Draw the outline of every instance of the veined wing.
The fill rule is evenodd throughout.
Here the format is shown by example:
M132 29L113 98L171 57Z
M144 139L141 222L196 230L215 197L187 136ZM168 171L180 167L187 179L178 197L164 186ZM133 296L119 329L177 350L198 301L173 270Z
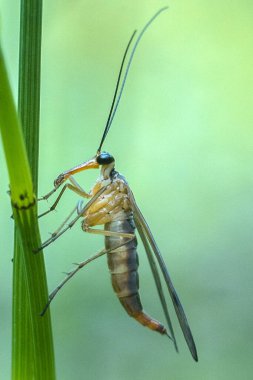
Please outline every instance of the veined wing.
M149 244L144 231L138 219L134 217L135 224L144 246L149 262L155 282L156 286L166 319L169 329L170 335L168 335L173 342L176 350L178 353L178 349L177 344L172 325L170 317L162 286L158 269L153 257L152 251Z
M164 306L167 310L167 307L161 299L164 299L163 292L160 292L161 287L160 286L161 283L159 277L157 277L157 268L153 265L154 261L152 255L152 251L154 254L157 260L162 273L169 292L173 303L174 308L178 318L179 323L190 351L194 360L198 362L198 357L196 347L186 316L181 303L174 287L168 271L164 261L148 225L140 210L137 205L132 192L128 186L128 189L135 220L137 224L138 231L141 231L141 239L143 235L144 237L145 245L143 241L143 243L146 249L147 241L152 249L146 250L159 294L162 305L164 310ZM170 322L167 321L173 338L174 333ZM152 258L150 261L150 257Z

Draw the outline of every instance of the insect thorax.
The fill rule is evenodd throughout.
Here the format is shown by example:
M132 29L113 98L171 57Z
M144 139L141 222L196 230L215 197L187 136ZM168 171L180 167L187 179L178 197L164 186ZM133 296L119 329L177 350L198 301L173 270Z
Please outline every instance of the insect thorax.
M124 177L116 171L114 169L111 173L109 180L105 180L100 177L97 181L95 185L92 190L92 194L95 195L102 187L107 186L106 190L103 193L93 204L88 210L85 215L84 224L88 227L99 225L103 225L110 222L118 220L124 220L128 218L131 214L132 210L131 210L127 183Z

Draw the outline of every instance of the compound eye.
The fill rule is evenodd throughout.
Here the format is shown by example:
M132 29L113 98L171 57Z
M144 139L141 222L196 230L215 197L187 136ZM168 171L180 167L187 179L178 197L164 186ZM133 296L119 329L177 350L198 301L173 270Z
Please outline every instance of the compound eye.
M97 157L96 160L99 165L107 165L113 162L114 162L114 160L113 156L106 152L104 152L100 153Z

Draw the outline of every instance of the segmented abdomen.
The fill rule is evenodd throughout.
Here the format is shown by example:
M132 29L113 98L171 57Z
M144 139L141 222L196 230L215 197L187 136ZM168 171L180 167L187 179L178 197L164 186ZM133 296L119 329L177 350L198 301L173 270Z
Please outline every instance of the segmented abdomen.
M135 236L130 242L130 238L114 237L105 237L105 246L107 250L125 243L124 245L114 249L107 254L108 265L111 275L112 286L122 305L130 316L134 318L143 325L162 334L166 334L167 332L164 326L159 322L147 315L143 310L138 290L139 290L138 264L137 244L137 240ZM135 228L133 217L130 215L128 219L113 221L105 224L105 230L134 234Z

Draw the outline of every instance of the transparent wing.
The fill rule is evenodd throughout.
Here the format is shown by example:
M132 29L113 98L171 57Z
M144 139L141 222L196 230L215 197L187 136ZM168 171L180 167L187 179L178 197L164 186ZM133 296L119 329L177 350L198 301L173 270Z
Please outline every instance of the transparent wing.
M164 296L160 286L161 284L160 280L159 275L157 277L157 268L155 264L151 253L153 252L156 258L162 273L169 292L173 303L174 308L178 318L179 323L190 351L194 360L198 362L198 357L196 347L186 316L181 303L176 292L162 256L146 221L137 205L132 192L128 186L129 194L136 224L146 250L159 294L162 305L164 310L167 310L167 306L164 302ZM164 311L173 339L174 334L169 317L169 323L166 315L167 311ZM149 244L152 249L152 252L149 248ZM175 339L174 341L175 345L176 345Z
M167 323L169 328L170 336L169 336L173 342L176 350L178 353L178 349L177 344L172 325L167 305L162 287L162 286L159 273L155 262L153 257L152 250L151 250L147 239L143 229L138 219L139 218L134 218L135 224L144 246L149 262L155 282L156 286L159 296L163 309Z

